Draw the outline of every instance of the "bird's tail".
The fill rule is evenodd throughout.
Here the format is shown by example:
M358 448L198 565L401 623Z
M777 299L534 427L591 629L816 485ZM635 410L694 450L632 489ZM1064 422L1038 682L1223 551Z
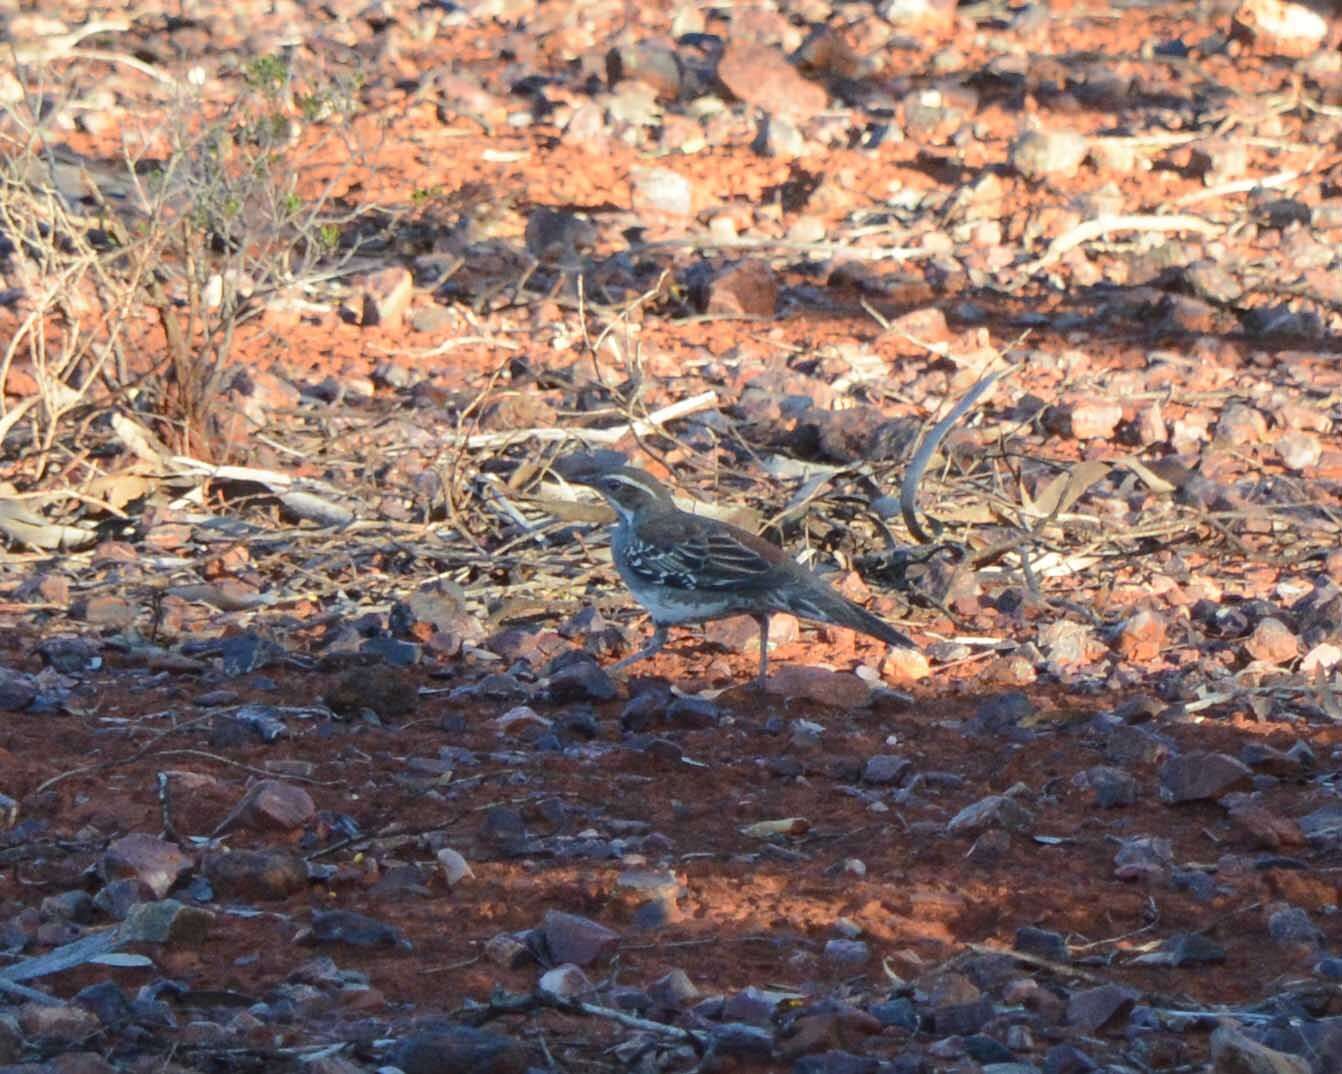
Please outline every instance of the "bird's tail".
M787 611L800 617L844 627L869 635L892 645L907 648L917 648L913 641L884 620L844 597L835 591L827 587L789 595L785 601Z

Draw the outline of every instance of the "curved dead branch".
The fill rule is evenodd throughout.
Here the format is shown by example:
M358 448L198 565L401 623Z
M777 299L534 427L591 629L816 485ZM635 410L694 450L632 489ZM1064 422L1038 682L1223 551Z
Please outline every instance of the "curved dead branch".
M919 544L930 544L935 539L923 529L918 517L917 500L918 486L933 456L951 428L1003 375L1000 370L980 379L955 405L948 414L927 433L920 444L905 474L900 490L900 505L901 513L909 532Z

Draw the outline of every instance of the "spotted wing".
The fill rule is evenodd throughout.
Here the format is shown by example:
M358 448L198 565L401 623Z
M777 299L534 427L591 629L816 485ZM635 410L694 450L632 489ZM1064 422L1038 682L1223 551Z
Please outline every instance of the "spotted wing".
M775 566L776 559L752 544L759 540L724 529L712 529L688 534L673 543L653 543L634 538L627 547L627 565L632 572L652 583L683 590L728 590L748 585L758 580Z

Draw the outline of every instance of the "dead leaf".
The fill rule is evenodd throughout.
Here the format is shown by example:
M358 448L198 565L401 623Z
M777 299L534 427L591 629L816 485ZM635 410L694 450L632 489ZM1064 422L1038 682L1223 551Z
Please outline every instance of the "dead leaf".
M97 539L94 532L78 527L49 522L20 501L6 498L0 498L0 530L14 542L33 548L48 550L81 548L93 543Z

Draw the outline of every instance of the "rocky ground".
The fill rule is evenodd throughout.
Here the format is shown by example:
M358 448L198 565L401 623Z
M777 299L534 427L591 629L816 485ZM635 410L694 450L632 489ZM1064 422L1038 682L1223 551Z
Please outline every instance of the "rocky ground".
M1342 723L1342 379L1337 360L1342 310L1342 55L1334 13L1276 0L1186 2L621 4L611 3L9 3L0 91L0 437L0 1070L75 1072L874 1072L1331 1074L1342 1069ZM609 564L605 509L555 464L576 452L610 452L665 477L689 505L764 531L918 640L916 653L783 617L765 690L756 689L750 621L677 631L668 650L619 679L607 670L648 635Z

